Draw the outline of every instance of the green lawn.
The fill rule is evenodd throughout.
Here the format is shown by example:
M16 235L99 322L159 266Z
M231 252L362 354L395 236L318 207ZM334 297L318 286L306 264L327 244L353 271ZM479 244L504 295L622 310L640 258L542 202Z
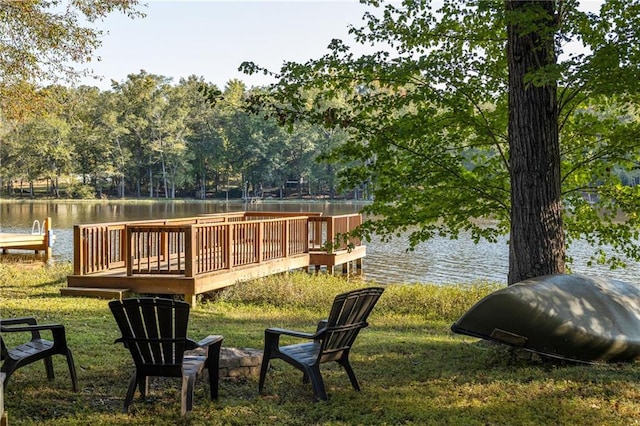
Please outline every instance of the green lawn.
M136 400L128 414L120 412L133 364L127 351L120 345L112 344L119 334L105 300L59 296L71 268L69 264L27 269L23 266L0 264L0 317L32 315L41 323L58 322L65 324L78 371L80 392L72 393L64 356L55 356L56 380L48 382L41 362L19 369L12 377L4 397L10 425L172 425L177 424L200 425L395 425L400 424L433 425L640 425L640 373L635 365L557 365L518 356L502 345L487 345L472 338L451 334L449 325L484 295L498 286L483 284L465 286L389 285L369 320L371 326L361 333L350 358L363 391L355 392L339 365L323 365L323 375L331 400L315 403L310 385L301 383L301 373L279 360L273 361L263 396L257 392L257 378L221 382L219 401L208 401L208 382L203 378L196 385L194 411L186 418L180 416L179 380L161 379L153 382L151 395L144 401ZM270 325L313 332L317 320L326 316L334 294L368 284L356 279L347 280L321 275L291 274L235 286L199 304L191 313L190 336L197 340L209 334L224 334L224 346L262 348L264 329Z

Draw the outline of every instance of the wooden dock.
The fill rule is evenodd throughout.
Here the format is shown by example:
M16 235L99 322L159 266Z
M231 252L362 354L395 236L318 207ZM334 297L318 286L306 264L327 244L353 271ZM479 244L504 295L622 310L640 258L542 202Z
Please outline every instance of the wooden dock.
M54 240L51 228L51 219L48 217L43 221L41 229L38 221L37 231L34 226L31 233L0 233L0 249L3 253L7 253L9 249L22 250L34 250L36 254L41 252L48 258L51 254L51 250Z
M362 269L362 259L366 254L366 249L357 238L342 242L329 251L326 245L362 223L361 214L323 216L319 213L294 213L240 212L236 213L205 215L191 218L147 221L109 223L74 226L74 273L67 277L68 287L60 291L64 294L95 295L102 290L107 297L120 297L127 291L142 294L180 294L193 305L197 295L232 285L238 282L296 269L318 270L324 266L330 274L337 265L346 273L353 263L357 269Z

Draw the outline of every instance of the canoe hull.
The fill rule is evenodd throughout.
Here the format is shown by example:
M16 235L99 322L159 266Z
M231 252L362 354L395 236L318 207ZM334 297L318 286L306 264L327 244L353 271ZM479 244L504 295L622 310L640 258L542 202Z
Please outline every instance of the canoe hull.
M640 287L623 282L606 278L581 275L550 275L527 280L497 291L480 300L456 322L451 327L454 332L508 344L546 356L581 362L616 362L640 359Z

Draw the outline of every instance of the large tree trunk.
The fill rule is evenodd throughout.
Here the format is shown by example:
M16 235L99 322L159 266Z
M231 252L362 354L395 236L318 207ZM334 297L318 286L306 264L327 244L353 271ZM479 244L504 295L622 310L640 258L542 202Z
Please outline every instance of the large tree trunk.
M508 284L512 284L532 277L556 273L565 273L565 251L560 186L560 162L558 124L557 86L554 80L540 86L524 80L526 75L543 67L556 63L553 37L555 33L554 1L537 1L507 0L508 24L509 110L508 132L510 151L511 205L511 225ZM547 12L537 23L537 29L519 27L513 17L535 10ZM530 18L523 21L531 24Z

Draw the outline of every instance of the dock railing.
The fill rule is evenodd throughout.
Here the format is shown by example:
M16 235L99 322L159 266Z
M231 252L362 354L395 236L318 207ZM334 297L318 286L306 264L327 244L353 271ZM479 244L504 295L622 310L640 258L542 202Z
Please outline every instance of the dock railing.
M74 275L87 275L126 268L127 250L127 226L134 226L138 224L154 225L159 226L177 225L185 223L195 223L199 221L218 222L228 220L225 216L212 216L204 218L173 219L163 220L153 220L126 222L114 222L108 223L75 225L73 233L74 247Z
M87 275L125 269L128 276L147 274L181 275L188 277L250 265L325 249L326 243L335 239L336 235L346 233L362 222L360 214L325 217L318 213L241 212L205 215L193 218L110 223L87 225L75 225L74 230L74 275ZM351 244L360 245L360 240L352 239ZM345 244L332 250L346 248Z
M359 214L347 214L336 216L321 216L309 218L310 246L310 250L325 251L329 248L333 251L347 249L349 244L355 246L361 246L361 240L354 237L349 237L346 242L343 238L339 238L336 245L336 238L348 235L346 234L362 224L362 216Z

